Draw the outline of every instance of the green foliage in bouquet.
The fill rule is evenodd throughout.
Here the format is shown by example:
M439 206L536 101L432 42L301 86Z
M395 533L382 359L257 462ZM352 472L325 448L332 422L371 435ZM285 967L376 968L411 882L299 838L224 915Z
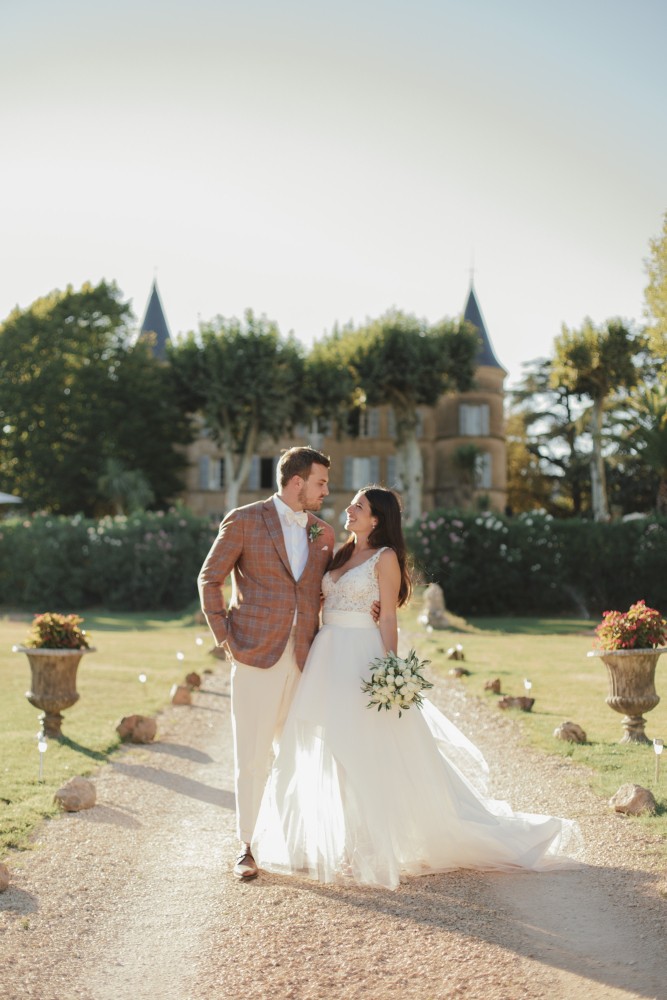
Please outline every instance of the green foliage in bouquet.
M362 691L371 695L367 708L377 707L378 711L382 709L389 710L397 706L400 719L403 710L407 710L414 705L418 707L422 704L422 691L434 686L423 677L421 671L430 661L420 661L413 648L404 659L391 651L384 658L377 658L371 662L371 678L362 682Z

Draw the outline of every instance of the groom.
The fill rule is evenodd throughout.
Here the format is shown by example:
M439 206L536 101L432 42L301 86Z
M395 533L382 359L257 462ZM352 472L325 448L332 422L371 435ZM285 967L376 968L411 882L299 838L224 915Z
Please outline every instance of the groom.
M237 833L241 845L234 869L235 877L244 881L254 878L259 872L249 847L270 765L272 745L279 735L314 636L318 630L322 579L334 552L334 531L310 511L319 510L328 492L330 457L308 447L295 447L283 452L277 467L278 491L273 497L230 511L221 523L219 533L203 565L198 580L201 606L218 645L223 647L231 661L231 707L234 744ZM233 589L229 606L224 605L223 584L231 573Z

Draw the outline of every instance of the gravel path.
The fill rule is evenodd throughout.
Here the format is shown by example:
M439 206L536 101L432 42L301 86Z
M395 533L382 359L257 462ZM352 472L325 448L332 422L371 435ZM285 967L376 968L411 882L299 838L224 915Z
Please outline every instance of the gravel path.
M579 871L556 874L480 874L465 872L411 879L394 892L350 886L318 886L301 879L264 875L247 885L237 884L229 873L235 849L228 669L220 663L189 707L171 707L159 717L159 744L125 748L96 776L98 806L42 825L33 851L10 857L11 887L0 898L0 999L5 1000L312 1000L437 1000L460 997L469 1000L667 998L667 961L665 951L667 881L656 841L634 822L614 815L586 786L585 777L565 759L544 757L521 746L516 723L481 700L465 696L458 681L440 678L430 695L486 753L492 764L493 794L510 800L515 808L574 816L580 821L586 842L585 866Z

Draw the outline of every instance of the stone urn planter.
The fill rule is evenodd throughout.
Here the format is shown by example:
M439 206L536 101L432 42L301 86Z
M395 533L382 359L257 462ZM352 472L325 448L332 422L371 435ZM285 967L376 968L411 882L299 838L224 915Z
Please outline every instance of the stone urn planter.
M31 688L26 693L26 697L33 706L42 710L40 717L41 729L48 738L60 738L62 734L63 710L72 706L81 698L76 688L77 670L83 654L96 651L90 648L72 650L35 648L16 646L16 652L23 652L27 655L31 671Z
M76 688L77 668L84 653L96 651L89 645L85 631L80 627L82 620L78 615L64 615L57 613L45 613L35 616L31 630L24 644L13 647L15 652L22 652L27 655L31 671L31 687L25 696L31 704L43 711L40 719L42 730L47 737L60 739L63 718L62 711L76 703L80 696Z
M643 714L652 710L660 701L655 686L655 672L658 659L662 653L667 652L667 647L659 648L606 650L588 652L588 657L600 657L607 667L609 683L609 693L605 700L612 709L623 714L622 725L625 731L620 743L639 743L648 744L652 742L645 734L645 721Z
M622 722L625 732L620 742L645 744L652 743L645 735L643 714L655 708L660 699L655 688L655 670L659 656L667 650L667 622L658 610L647 606L643 598L631 606L627 612L605 611L602 620L595 629L597 650L588 653L588 657L600 657L606 665L609 679L609 693L605 701L612 709L624 715Z

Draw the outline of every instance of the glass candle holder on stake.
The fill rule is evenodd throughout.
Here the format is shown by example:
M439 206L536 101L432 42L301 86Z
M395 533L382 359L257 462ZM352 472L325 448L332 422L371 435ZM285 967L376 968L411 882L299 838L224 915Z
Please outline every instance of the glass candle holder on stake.
M655 760L656 764L655 769L655 779L657 784L659 778L659 767L660 757L663 751L664 747L664 743L663 739L654 738L653 742L653 746L655 754Z

